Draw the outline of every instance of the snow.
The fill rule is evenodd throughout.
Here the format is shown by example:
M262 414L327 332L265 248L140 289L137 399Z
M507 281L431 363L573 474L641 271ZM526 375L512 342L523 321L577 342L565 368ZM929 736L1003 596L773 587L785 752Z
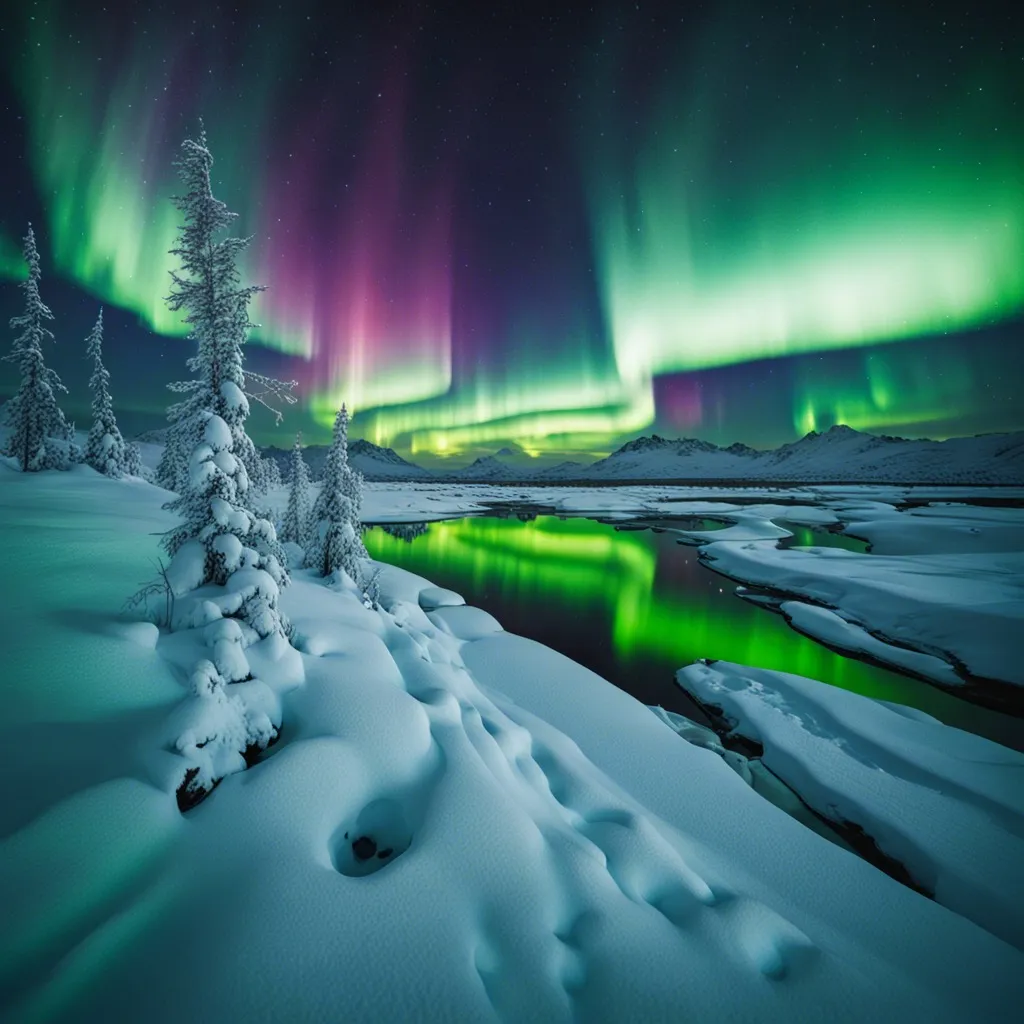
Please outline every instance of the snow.
M429 621L442 631L462 640L476 640L501 630L501 626L494 617L482 609L466 606L449 606L437 609L429 614Z
M854 515L887 510L899 515L893 506L907 502L992 500L1024 503L1024 488L973 486L932 487L887 485L774 486L767 484L685 486L669 485L570 486L546 485L505 486L482 483L461 484L368 482L364 490L363 521L373 523L425 522L471 514L484 514L495 506L527 506L566 515L621 513L637 516L720 514L729 511L729 505L763 503L777 507L779 516L793 522L825 526L839 521L837 511L847 508ZM283 512L287 502L287 488L279 488L270 499Z
M464 597L450 590L438 587L426 587L419 592L418 599L421 607L429 611L440 607L465 604Z
M638 701L555 652L505 631L486 613L463 604L420 607L430 582L389 567L381 576L382 610L366 609L357 590L299 570L279 598L294 627L297 652L278 634L261 641L220 622L237 602L276 585L262 570L240 569L238 593L209 588L191 601L192 630L160 631L154 648L119 630L122 601L153 572L154 536L172 526L164 492L139 480L108 480L90 472L22 476L0 465L0 519L11 537L3 581L19 599L6 607L4 716L0 768L17 780L0 803L0 883L6 927L0 932L0 1000L12 1019L549 1021L598 1020L1008 1020L1024 998L1021 952L974 923L911 890L805 828L764 800L713 751L686 743ZM201 805L181 816L174 800L182 763L193 763L210 779L239 765L237 739L279 723L282 736L253 767L228 775ZM242 642L255 680L218 685L211 653ZM988 770L969 761L959 765L970 783ZM468 500L457 493L432 503L445 508ZM427 496L410 492L395 503L406 508Z
M214 538L212 545L214 551L222 556L228 573L235 571L241 564L244 548L237 536L233 534L221 534Z
M702 703L719 708L738 735L764 745L763 763L824 817L861 827L884 853L906 867L915 882L946 906L1020 948L1024 948L1024 882L1019 869L1024 860L1024 792L1020 785L1024 755L919 714L907 716L864 696L794 675L720 662L688 666L678 672L678 683Z
M207 419L204 428L203 439L205 444L215 452L230 451L232 444L231 430L221 417L211 414Z
M948 687L963 686L963 681L951 665L934 656L885 643L873 636L861 627L850 622L828 609L795 601L786 601L779 604L779 609L793 627L835 649L864 655Z
M156 648L159 637L159 628L152 622L124 622L111 625L111 633L130 641L141 647L152 650Z
M228 408L237 414L243 420L249 416L249 404L245 395L234 381L223 381L220 386L220 393Z
M908 555L947 552L983 553L1024 550L1024 508L969 506L946 502L898 512L890 506L879 504L863 512L854 508L847 516L846 534L867 540L875 554Z
M1018 634L1024 619L1024 552L890 556L856 553L836 548L776 549L771 542L713 543L704 549L701 556L716 570L742 582L765 586L839 610L844 619L894 643L964 666L975 677L1024 686L1024 662L1006 637ZM949 685L947 666L919 660L917 670L939 685ZM905 655L884 645L874 645L870 653L888 663L903 664ZM815 625L805 615L802 626L814 636Z
M182 545L172 558L167 569L167 580L173 593L177 598L195 590L202 582L205 572L206 550L199 540L191 540Z
M1020 485L1024 477L1024 433L991 434L938 441L907 439L873 435L839 425L821 434L813 432L794 442L766 452L745 448L722 449L695 439L669 440L655 436L639 438L577 474L584 479L714 479L769 480L827 482L863 482L984 483Z

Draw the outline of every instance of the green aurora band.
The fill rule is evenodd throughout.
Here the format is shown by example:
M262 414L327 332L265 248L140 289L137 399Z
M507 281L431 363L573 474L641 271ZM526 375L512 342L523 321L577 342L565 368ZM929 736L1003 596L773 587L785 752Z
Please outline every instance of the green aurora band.
M22 255L21 247L5 234L0 231L0 280L24 280L27 276L27 268Z
M845 24L830 39L820 23L836 21L833 10L807 15L820 31L773 33L757 6L738 5L705 33L703 47L679 60L690 72L665 86L661 106L627 156L617 153L603 129L589 140L591 209L601 298L621 378L642 383L656 376L775 357L865 346L974 327L1014 316L1024 305L1024 143L1017 129L1019 84L984 69L958 74L907 42L903 63L882 70L855 51L857 30ZM867 370L872 393L867 403L838 395L833 412L844 422L916 423L918 412L899 414L883 380L887 357L873 353ZM937 105L907 70L920 64L948 82L945 101ZM801 395L794 410L794 423L809 430L818 419L813 402ZM596 123L606 125L614 81ZM851 106L850 94L870 98Z
M104 68L80 37L60 29L61 15L58 3L44 3L27 24L29 45L16 63L14 79L28 115L30 157L46 207L53 259L58 271L105 301L136 313L149 328L163 335L184 336L189 328L165 305L171 271L177 264L169 254L177 233L178 217L170 199L179 188L173 164L180 139L195 126L178 101L184 78L199 78L199 88L191 89L187 109L213 111L206 127L217 137L217 161L214 176L215 191L232 197L231 207L255 191L256 181L244 169L260 166L253 149L263 137L259 117L267 109L272 68L285 58L286 48L279 33L258 62L266 74L245 77L248 115L246 133L232 131L211 86L188 70L202 58L174 40L181 33L171 25L151 25L148 33L126 33L120 67L110 80L103 77ZM260 339L283 351L298 351L296 341L285 332L280 337ZM153 59L153 36L162 38L163 60ZM242 82L231 83L241 92Z
M422 362L388 358L387 338L338 336L330 361L336 372L303 378L311 415L326 428L340 398L356 408L355 432L405 452L447 454L512 441L531 453L575 450L607 453L618 439L664 421L655 398L657 377L700 373L753 361L863 349L859 374L839 381L809 360L798 363L788 419L796 433L842 421L858 428L954 431L956 415L981 415L976 365L952 347L937 349L927 372L916 371L897 343L1001 322L1024 310L1024 143L1019 129L1018 86L998 67L948 71L945 101L938 102L900 66L868 67L852 49L857 31L835 34L826 53L807 53L806 36L759 30L765 39L754 62L741 6L730 5L675 64L687 72L667 76L655 90L656 102L627 108L620 73L603 71L593 96L594 114L579 143L595 268L594 295L573 297L597 312L573 321L527 308L518 324L479 342L479 357L451 372L452 352L432 338L403 350L425 352ZM30 158L46 210L56 269L97 296L133 312L160 334L182 335L186 328L164 305L175 225L173 168L169 158L195 110L209 110L219 194L244 213L241 230L254 230L267 178L267 147L276 86L299 39L286 28L261 35L244 67L224 62L216 90L194 71L217 58L188 49L169 24L150 23L148 32L167 31L166 60L155 60L151 34L128 33L119 66L99 69L86 48L59 27L59 4L29 22L27 52L12 70L27 116ZM311 313L296 307L295 322L269 315L257 343L309 360ZM730 418L709 399L686 424L699 434ZM247 96L245 132L234 127L223 94ZM0 237L0 276L18 275L17 253ZM939 74L939 58L913 52L912 40L904 63ZM261 281L255 260L271 239L257 237L248 278Z

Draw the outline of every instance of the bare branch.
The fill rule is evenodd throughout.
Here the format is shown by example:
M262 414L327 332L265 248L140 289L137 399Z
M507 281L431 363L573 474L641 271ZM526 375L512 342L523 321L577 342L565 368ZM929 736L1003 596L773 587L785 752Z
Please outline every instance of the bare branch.
M244 370L244 392L248 398L265 407L274 414L276 424L280 423L283 417L282 411L269 403L273 401L279 401L291 406L297 402L297 397L290 392L298 385L296 380L284 382L268 376Z

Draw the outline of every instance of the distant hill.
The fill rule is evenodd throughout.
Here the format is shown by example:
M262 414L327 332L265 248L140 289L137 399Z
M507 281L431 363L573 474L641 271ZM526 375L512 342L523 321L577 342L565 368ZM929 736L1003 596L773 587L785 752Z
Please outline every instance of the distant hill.
M608 457L585 468L579 477L586 480L729 480L828 483L876 482L899 483L975 483L1024 484L1024 432L982 435L938 441L906 439L860 432L842 424L823 433L811 432L799 440L771 450L758 451L737 443L725 449L694 439L671 440L652 435L628 443Z
M471 465L444 473L439 472L435 475L436 479L483 482L508 482L534 478L534 472L530 469L512 465L503 461L496 455L477 458Z
M395 480L433 479L433 473L402 458L393 449L378 446L361 438L349 443L348 449L350 464L361 472L365 479L373 481ZM303 457L310 471L312 479L317 480L321 478L329 447L322 444L303 447ZM263 455L274 459L278 464L284 480L288 478L291 449L281 449L274 447L260 449Z
M822 433L814 432L775 449L758 450L737 442L725 448L695 438L669 439L655 434L631 440L609 456L588 466L568 461L538 469L522 463L522 453L508 449L480 458L460 469L431 471L402 458L394 450L360 439L349 443L350 462L370 481L504 482L581 483L663 481L691 482L714 481L784 482L791 483L998 484L1024 486L1024 432L982 435L938 441L909 439L861 432L839 424ZM315 445L303 449L313 480L321 477L328 447ZM277 461L286 480L291 449L261 448L263 454ZM160 443L166 428L140 435L139 440Z

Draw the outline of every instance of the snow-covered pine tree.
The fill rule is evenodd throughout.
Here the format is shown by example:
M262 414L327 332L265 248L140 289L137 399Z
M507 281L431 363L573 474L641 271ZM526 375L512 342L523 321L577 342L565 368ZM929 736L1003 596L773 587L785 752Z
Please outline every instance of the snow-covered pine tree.
M263 458L268 491L280 487L283 483L279 465L276 459L268 456Z
M305 549L308 543L310 520L309 484L308 471L302 455L301 432L296 435L290 462L290 475L289 498L280 536L282 542L294 543Z
M231 225L237 216L212 195L210 173L213 163L202 129L198 141L185 140L177 166L184 193L173 200L185 219L172 254L181 260L181 272L172 271L173 289L167 301L171 311L184 310L199 351L186 364L196 376L191 380L170 384L171 390L187 396L168 409L169 426L165 449L155 474L158 485L180 492L189 482L191 453L205 430L203 412L211 412L223 419L231 431L233 453L246 469L246 480L239 484L238 501L249 508L253 491L266 489L261 458L245 430L250 398L272 410L279 421L281 413L270 404L277 399L291 405L297 399L290 393L296 382L283 382L244 370L242 349L252 325L248 310L253 297L265 288L258 285L241 287L237 263L251 239L217 237Z
M325 464L321 490L314 505L311 520L311 535L305 564L326 576L338 569L343 569L353 581L360 581L360 565L368 556L360 536L360 523L358 510L361 506L362 476L351 469L348 461L347 448L348 413L344 403L336 416L332 441Z
M288 582L284 558L272 523L251 514L239 501L239 492L248 483L244 467L232 452L231 430L224 420L212 412L205 412L203 437L192 453L189 484L179 497L164 507L181 514L184 521L165 538L164 544L172 559L167 573L177 597L208 584L225 587L229 594L217 602L226 616L242 620L261 637L286 633L287 628L278 609L278 589Z
M244 428L249 406L244 390L241 347L249 327L248 304L261 286L241 287L236 262L250 240L217 237L236 217L212 195L210 177L212 161L203 132L198 141L185 140L177 167L185 193L174 200L184 219L173 254L181 260L181 271L172 271L173 289L167 303L173 311L184 310L198 351L187 363L197 377L171 387L188 396L172 410L167 449L158 474L163 485L178 488L180 497L165 507L182 514L185 521L165 537L164 544L172 559L168 572L177 595L210 584L223 586L238 599L224 598L224 613L244 621L262 637L288 630L277 608L277 588L288 583L284 557L271 522L252 510L247 457L256 467L259 457ZM180 473L188 451L188 476Z
M28 268L28 277L19 284L25 294L25 312L9 320L11 328L20 331L6 360L17 364L21 374L20 388L5 406L5 418L12 431L1 453L16 458L23 472L48 469L65 469L72 463L81 461L81 452L74 440L74 428L66 420L57 402L56 392L67 392L56 372L46 366L42 347L45 340L54 336L44 324L54 316L39 295L40 262L31 223L24 239L23 255Z
M138 475L141 470L141 457L137 447L124 441L117 424L109 391L110 376L102 361L103 317L101 309L96 322L87 339L87 356L93 360L93 371L89 383L92 394L92 414L93 420L88 437L84 460L97 471L116 478L126 475Z

